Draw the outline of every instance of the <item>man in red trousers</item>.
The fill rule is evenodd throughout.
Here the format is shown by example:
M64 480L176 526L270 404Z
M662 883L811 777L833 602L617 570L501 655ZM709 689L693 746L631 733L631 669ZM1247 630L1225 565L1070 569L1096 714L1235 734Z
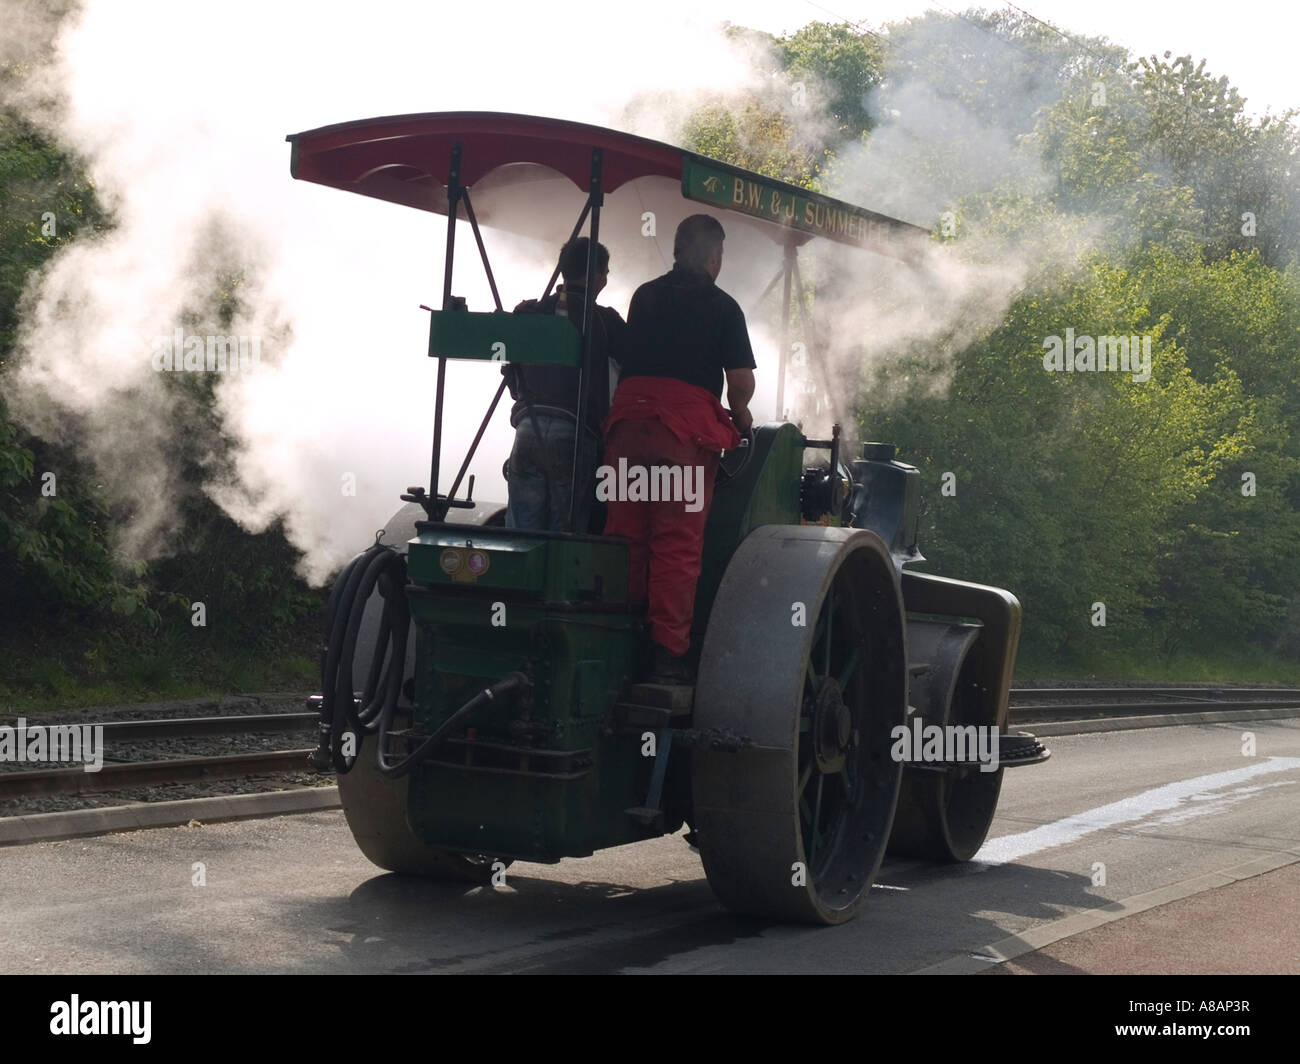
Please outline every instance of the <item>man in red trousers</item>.
M633 602L647 601L653 645L651 681L689 684L694 678L683 657L689 648L695 591L700 569L704 533L720 452L736 447L753 422L747 406L754 392L754 359L742 308L714 283L721 269L725 232L716 218L701 214L685 218L675 233L673 270L639 287L629 306L628 327L636 339L635 352L630 352L607 419L605 462L622 488L639 483L642 490L611 492L605 534L628 538L630 558L629 596ZM730 414L720 404L725 376Z

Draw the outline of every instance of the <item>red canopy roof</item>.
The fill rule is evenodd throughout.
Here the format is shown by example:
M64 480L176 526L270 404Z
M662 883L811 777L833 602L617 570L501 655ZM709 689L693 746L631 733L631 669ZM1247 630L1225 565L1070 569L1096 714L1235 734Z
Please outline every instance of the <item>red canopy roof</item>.
M602 148L602 189L611 192L630 179L652 175L680 179L683 150L645 138L585 124L543 117L487 112L445 112L375 118L327 126L286 137L293 145L292 176L425 209L438 209L430 202L431 185L439 186L443 212L446 208L445 190L452 144L461 141L463 148L460 184L471 187L484 175L505 164L530 162L561 172L585 192L589 184L592 148Z
M597 126L551 118L491 112L444 112L374 118L333 125L287 136L292 146L292 177L421 209L446 214L450 156L454 143L462 144L460 184L471 188L497 170L488 185L524 187L544 167L565 176L584 195L589 186L592 149L602 149L601 191L610 194L629 181L650 177L682 182L682 193L719 209L744 213L764 227L800 244L815 234L897 255L903 247L887 247L899 239L905 245L928 236L925 229L795 186L724 164L667 144ZM709 182L710 172L722 180Z

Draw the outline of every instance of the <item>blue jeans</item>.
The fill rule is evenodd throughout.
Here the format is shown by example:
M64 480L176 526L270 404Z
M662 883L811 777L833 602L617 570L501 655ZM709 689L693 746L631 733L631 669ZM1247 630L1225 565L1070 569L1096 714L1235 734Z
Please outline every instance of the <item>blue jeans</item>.
M515 443L507 463L508 504L505 527L547 531L565 531L572 494L573 453L576 424L568 418L538 413L532 417L525 415L517 427ZM573 532L587 533L593 507L598 445L590 433L585 433L578 459L578 495Z

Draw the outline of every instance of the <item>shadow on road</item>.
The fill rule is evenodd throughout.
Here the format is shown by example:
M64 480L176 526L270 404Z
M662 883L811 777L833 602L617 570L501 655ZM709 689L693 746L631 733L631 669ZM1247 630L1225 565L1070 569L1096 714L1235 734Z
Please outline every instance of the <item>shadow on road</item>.
M346 900L351 919L329 923L350 971L418 972L450 970L544 972L605 972L654 965L674 953L707 945L724 945L760 933L766 924L731 916L719 907L704 880L682 881L651 888L631 889L625 884L599 881L560 882L511 871L505 888L438 883L394 874L380 875L361 884Z

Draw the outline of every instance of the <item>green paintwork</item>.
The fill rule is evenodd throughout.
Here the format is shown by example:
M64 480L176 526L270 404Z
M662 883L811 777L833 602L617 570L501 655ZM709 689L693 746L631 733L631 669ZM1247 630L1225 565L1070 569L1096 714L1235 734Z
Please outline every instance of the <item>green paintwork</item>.
M427 763L414 774L408 794L408 818L413 829L432 846L545 862L640 840L649 835L625 811L645 804L653 760L642 756L642 732L613 733L610 714L621 690L640 677L646 643L640 611L626 607L627 550L620 540L527 533L493 528L429 525L409 542L409 597L417 638L415 689L416 723L429 732L483 688L514 670L530 668L534 681L531 720L544 727L530 748L540 761L546 751L590 751L591 767L578 779L564 780ZM726 566L742 539L761 524L799 524L799 482L803 458L802 435L793 424L770 424L756 431L752 457L741 476L717 488L710 513L697 600L696 646ZM518 697L507 696L475 718L474 740L526 749L510 728L522 711ZM487 568L473 580L465 578L469 555L476 550L488 558Z
M745 537L757 527L773 524L800 524L799 488L804 454L802 432L790 423L770 423L757 428L753 442L754 454L740 476L716 488L710 510L695 603L691 655L697 658L716 593L730 559Z
M445 526L443 530L423 530L408 546L408 573L416 584L481 593L498 590L510 592L516 600L540 600L553 603L592 603L621 605L627 601L627 550L618 540L598 540L593 537L552 537L500 529ZM487 562L480 574L471 565L478 558Z
M591 765L582 778L567 781L430 764L414 775L408 795L408 815L414 830L431 843L449 848L538 860L589 854L599 848L647 837L623 812L640 801L649 782L650 760L641 756L639 737L604 735L604 724L615 695L639 669L642 646L640 613L626 608L626 546L616 540L522 534L495 529L444 526L425 529L409 544L410 604L417 634L416 689L417 722L429 731L491 682L516 669L530 668L534 681L532 720L543 727L531 751L588 751ZM509 727L521 713L518 698L508 697L475 718L476 740L523 747ZM482 551L491 561L475 582L457 582L441 568L447 551Z
M547 727L532 748L541 751L591 751L591 767L582 778L566 781L430 765L415 775L407 798L412 827L431 843L455 849L537 860L585 855L604 847L646 838L623 810L640 803L649 779L650 759L642 758L637 736L603 736L602 726L612 700L638 666L641 642L635 614L574 614L505 602L505 625L492 626L492 602L468 603L429 597L419 603L416 694L420 722L429 730L490 682L530 662L534 667L533 719ZM476 717L475 738L482 741L512 744L509 726L518 713L518 702L511 698Z
M435 311L431 313L429 356L435 357L531 364L543 363L578 367L581 362L581 335L575 326L564 316L459 310Z

